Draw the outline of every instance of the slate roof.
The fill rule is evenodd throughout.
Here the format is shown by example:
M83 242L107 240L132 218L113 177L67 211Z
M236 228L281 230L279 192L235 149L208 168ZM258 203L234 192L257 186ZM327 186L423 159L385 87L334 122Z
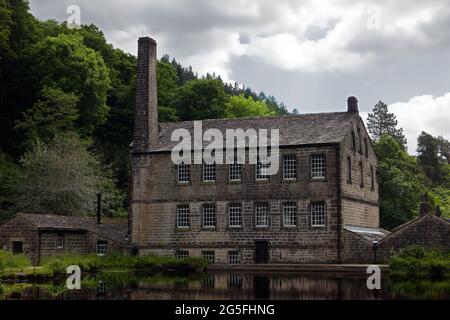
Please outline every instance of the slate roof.
M337 143L341 141L348 132L350 124L355 118L355 113L339 112L334 112L330 113L322 113L280 116L274 117L261 117L230 119L214 119L202 120L202 128L203 132L210 128L218 129L225 135L225 129L243 129L244 131L250 128L257 130L262 129L267 129L270 135L270 129L279 129L280 142L280 146L301 145L331 143ZM174 130L182 128L186 129L190 132L193 140L193 135L194 121L185 121L183 122L160 123L159 144L151 151L171 151L174 146L179 142L171 142L171 135ZM204 142L204 147L210 142Z
M364 227L348 226L344 226L344 230L345 229L356 234L362 238L372 243L376 243L378 242L390 234L390 232L380 228L368 228Z
M128 233L128 223L126 219L103 219L101 224L97 224L96 218L86 217L80 217L56 215L20 213L16 216L20 216L40 230L52 230L92 232L96 233L108 239L122 243L126 242L126 238Z

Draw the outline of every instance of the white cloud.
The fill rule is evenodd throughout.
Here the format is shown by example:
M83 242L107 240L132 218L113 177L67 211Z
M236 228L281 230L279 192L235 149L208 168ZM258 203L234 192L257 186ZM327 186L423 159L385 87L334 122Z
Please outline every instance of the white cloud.
M247 55L256 57L277 68L307 72L348 72L381 62L391 62L416 53L450 45L450 9L446 0L384 0L361 3L349 0L326 0L322 1L304 0L242 0L226 1L192 0L181 1L169 0L77 0L81 10L83 23L96 22L116 46L135 53L136 41L142 30L157 40L160 46L160 53L170 53L185 64L190 64L201 73L215 72L228 80L233 76L229 66L231 58ZM43 18L57 17L63 20L65 16L65 9L73 0L61 0L56 3L52 0L31 0L31 9ZM379 17L380 29L370 29L366 25ZM244 43L239 42L239 36L249 40Z
M389 110L395 114L397 118L399 126L403 128L408 142L408 150L410 154L415 154L417 146L417 139L420 133L424 131L435 136L442 136L446 138L450 138L450 92L442 96L434 97L431 95L425 95L413 97L408 102L397 102L389 105Z

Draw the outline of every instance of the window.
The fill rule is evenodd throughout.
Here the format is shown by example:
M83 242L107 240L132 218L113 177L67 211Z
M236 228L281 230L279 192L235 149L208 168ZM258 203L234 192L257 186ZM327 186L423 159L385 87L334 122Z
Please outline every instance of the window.
M185 250L177 250L176 253L176 258L179 259L184 259L189 257L189 251Z
M189 205L181 205L177 206L177 227L180 228L189 228L190 226L190 212Z
M202 257L207 260L211 263L214 263L215 261L215 252L213 251L202 251Z
M229 180L232 181L241 181L242 177L242 164L239 163L235 160L233 163L229 164Z
M296 179L296 156L294 155L285 155L283 159L283 179L288 180L292 180Z
M352 164L351 157L348 157L347 160L347 181L348 183L352 183Z
M269 165L269 162L266 160L262 161L264 160L259 161L259 159L256 165L256 180L268 180L267 169Z
M365 156L368 157L368 143L367 138L364 138L364 144L365 152Z
M370 169L371 181L371 187L373 191L375 188L375 178L374 169L371 165Z
M255 211L255 223L256 227L268 227L269 225L268 206L266 203L258 203L260 204L256 204Z
M107 253L108 247L107 241L101 240L100 239L97 243L97 255L102 256L103 256Z
M216 208L214 204L207 204L203 205L203 227L206 228L214 228L216 225Z
M203 163L203 181L206 182L214 182L216 179L216 164L214 163L209 164L207 163Z
M321 227L325 226L326 222L326 207L325 202L321 201L323 202L313 202L311 205L311 226L314 227Z
M362 149L362 145L361 132L360 128L357 128L358 138L358 143L359 151L362 155L363 150Z
M312 155L311 158L311 176L313 179L324 178L325 178L325 155L323 154L318 154L316 155Z
M230 204L229 207L229 226L230 228L234 228L241 227L242 225L241 208L241 204L236 203L234 204Z
M64 248L64 234L60 233L57 234L57 238L56 247L59 248Z
M21 241L12 241L12 251L13 255L22 254L23 252L23 242Z
M352 142L352 149L355 150L356 150L356 139L354 131L352 130L351 134Z
M177 166L177 174L178 182L181 183L188 183L190 180L190 168L188 164L182 163L178 165Z
M228 255L229 260L229 264L232 265L236 265L240 264L241 260L240 256L240 252L238 251L230 251Z
M283 206L283 225L286 227L295 227L297 224L297 207L295 203L294 202L290 202L288 203L284 203Z
M364 178L363 163L361 162L359 163L360 169L360 187L363 188L364 186Z

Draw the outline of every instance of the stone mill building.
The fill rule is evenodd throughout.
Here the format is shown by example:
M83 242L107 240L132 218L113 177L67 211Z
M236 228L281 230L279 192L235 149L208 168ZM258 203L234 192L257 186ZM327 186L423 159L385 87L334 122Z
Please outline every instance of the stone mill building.
M346 254L352 254L342 236L348 229L353 234L382 239L387 233L379 228L379 197L377 177L378 164L372 143L358 111L358 100L354 97L349 97L343 112L321 113L258 118L202 120L203 131L214 128L223 132L227 129L279 129L280 155L278 173L270 176L264 175L261 164L174 164L171 159L172 148L179 142L170 141L174 129L184 128L193 134L194 122L157 123L156 42L149 37L139 38L135 127L131 154L132 176L131 203L131 242L140 254L153 254L174 255L179 257L202 256L220 264L287 263L331 263L346 260Z

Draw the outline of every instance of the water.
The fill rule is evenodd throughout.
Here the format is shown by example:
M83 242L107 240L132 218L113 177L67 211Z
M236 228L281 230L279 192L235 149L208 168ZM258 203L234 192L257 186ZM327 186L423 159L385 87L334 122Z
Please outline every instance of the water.
M366 277L360 276L312 274L259 274L218 272L196 277L171 277L160 275L148 277L132 275L125 273L111 273L87 277L83 279L81 290L66 290L63 280L52 283L6 283L0 284L0 299L18 299L51 300L60 299L64 300L83 299L93 300L106 299L134 300L153 299L175 300L192 299L224 299L271 299L286 300L327 299L339 300L356 299L450 299L450 280L436 282L428 280L404 281L392 281L386 276L382 276L381 290L369 290L366 285Z

